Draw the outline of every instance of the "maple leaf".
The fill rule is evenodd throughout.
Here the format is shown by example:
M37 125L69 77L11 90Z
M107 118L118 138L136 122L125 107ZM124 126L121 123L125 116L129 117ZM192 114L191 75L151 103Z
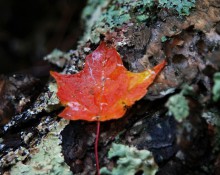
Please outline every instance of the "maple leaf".
M58 90L57 95L62 104L66 106L63 112L61 112L58 116L71 120L103 121L120 118L124 115L128 106L130 106L145 95L147 91L147 87L151 85L157 75L163 68L166 62L164 61L152 69L139 73L133 73L129 71L124 67L120 56L114 47L108 47L106 43L102 42L97 49L87 56L84 69L78 73L70 75L66 75L55 72L51 72L51 75L56 79L58 86Z
M98 144L98 140L100 131L100 121L104 121L112 119L116 119L122 117L125 113L128 106L130 106L145 95L147 91L147 87L151 85L158 73L162 70L166 63L165 61L156 66L152 69L139 73L133 73L129 71L124 67L120 56L114 47L108 47L106 43L102 42L97 49L87 56L84 69L79 73L71 75L65 75L55 72L50 72L52 76L56 79L58 86L58 90L57 95L62 104L66 106L64 110L58 116L71 120L78 120L97 121L97 128L95 146L95 152L97 173L99 174Z

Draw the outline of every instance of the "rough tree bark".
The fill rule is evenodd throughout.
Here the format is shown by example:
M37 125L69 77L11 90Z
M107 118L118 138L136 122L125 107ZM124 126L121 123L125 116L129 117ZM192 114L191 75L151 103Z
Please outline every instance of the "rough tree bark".
M115 160L108 159L107 154L113 143L118 143L130 146L134 146L139 150L150 150L158 167L154 166L158 175L202 174L207 175L218 175L220 171L219 136L220 132L219 81L220 57L220 0L174 1L153 1L149 0L135 1L124 0L116 1L94 1L90 0L84 10L82 16L82 20L85 30L76 50L65 53L56 50L44 58L54 64L54 69L62 69L62 73L76 73L83 68L85 56L96 48L101 40L114 44L121 55L125 66L131 71L139 72L158 63L160 60L167 59L167 64L165 68L151 87L145 97L130 108L122 119L110 121L101 124L101 133L99 145L100 167L107 167L110 171L114 167L119 168ZM56 116L62 109L56 96L56 88L54 80L50 79L45 87L41 88L40 82L31 77L0 77L0 116L1 120L0 141L0 169L2 174L79 174L83 175L96 173L93 141L95 140L96 124L83 121L66 121ZM141 174L145 171L140 168L135 168L136 174Z

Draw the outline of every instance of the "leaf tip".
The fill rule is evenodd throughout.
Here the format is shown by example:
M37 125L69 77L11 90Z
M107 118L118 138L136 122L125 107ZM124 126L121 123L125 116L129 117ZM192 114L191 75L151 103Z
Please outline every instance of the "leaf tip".
M167 62L164 58L164 60L153 68L153 69L157 75L166 65Z
M50 71L50 74L53 78L56 72L54 71Z
M56 81L59 76L59 73L54 71L50 71L50 74Z

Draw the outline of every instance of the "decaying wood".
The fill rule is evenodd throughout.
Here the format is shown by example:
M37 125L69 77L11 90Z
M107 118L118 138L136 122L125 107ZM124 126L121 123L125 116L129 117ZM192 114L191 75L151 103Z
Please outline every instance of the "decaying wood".
M80 71L83 67L85 56L97 47L98 43L91 39L91 34L97 34L98 39L113 43L122 57L125 65L130 71L139 72L158 63L158 62L166 57L168 64L149 90L148 94L131 108L122 119L110 121L101 124L101 132L99 148L100 166L112 169L116 163L107 158L107 153L113 142L121 143L152 151L156 162L159 166L158 175L200 174L209 175L218 175L220 171L219 159L220 155L216 147L219 143L217 135L219 131L219 125L208 121L205 116L209 115L216 119L220 118L219 102L212 102L213 73L220 71L220 11L219 0L198 0L188 16L180 16L175 11L154 6L151 12L152 19L137 21L134 16L120 26L114 26L107 31L102 31L97 23L89 24L92 17L94 21L99 20L92 16L82 19L85 25L85 33L74 52L70 52L61 58L65 63L63 67L63 73L74 73ZM10 168L14 166L19 162L16 158L16 150L22 147L30 151L22 161L23 164L28 163L34 147L42 141L45 136L50 133L50 126L59 121L56 115L60 112L61 108L56 100L55 93L51 88L54 84L52 78L39 94L34 89L39 82L31 78L18 79L11 77L0 79L0 118L1 127L0 134L2 141L0 141L1 173L10 172ZM90 174L95 174L94 144L96 128L96 124L82 121L71 121L64 129L61 134L62 138L62 153L73 174L85 175ZM192 86L191 90L186 96L189 106L190 112L188 117L179 124L173 116L168 114L166 104L170 96L180 93L185 84ZM100 15L110 8L115 5L115 1L106 1L105 5L97 3L95 9L100 9ZM5 117L7 110L10 114L10 118ZM9 106L13 106L13 111L8 110ZM91 40L85 40L87 34ZM17 100L9 99L10 95ZM93 25L97 28L88 28Z

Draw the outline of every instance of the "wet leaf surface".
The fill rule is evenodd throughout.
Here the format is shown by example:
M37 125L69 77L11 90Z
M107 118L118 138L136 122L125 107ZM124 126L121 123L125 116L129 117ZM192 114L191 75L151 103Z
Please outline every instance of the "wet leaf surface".
M149 88L148 93L144 98L128 110L124 117L116 121L110 121L104 122L101 126L101 132L99 148L101 166L108 166L108 170L114 168L116 163L115 160L109 160L106 156L113 142L125 144L131 146L136 146L140 149L150 149L153 153L159 167L158 175L190 175L194 174L205 175L219 175L220 170L219 159L220 134L219 119L219 101L216 102L212 101L212 95L211 91L214 83L213 78L214 73L220 70L219 61L219 21L220 17L218 1L216 0L208 1L197 1L195 9L193 9L190 15L186 17L173 16L172 12L165 10L160 10L157 14L156 18L146 25L128 23L129 27L117 28L114 32L114 37L111 36L111 32L103 39L112 42L111 38L115 39L118 51L122 57L125 66L129 71L140 72L155 65L167 56L168 63L163 71ZM50 116L44 117L47 114L43 111L47 106L48 99L51 93L46 87L37 100L30 109L12 118L10 122L0 129L3 140L0 146L5 144L5 148L1 153L1 160L7 156L13 160L16 153L10 150L20 146L24 142L20 137L21 132L26 131L33 133L38 124L41 124L42 132L37 132L30 140L32 144L30 147L40 141L39 135L46 135L50 127L53 114L58 114L61 111L56 109ZM93 144L95 139L96 124L82 121L73 121L62 131L62 150L65 159L74 174L80 175L95 174L95 161ZM191 85L192 89L191 93L184 95L189 103L189 116L180 123L177 123L172 116L168 114L165 105L169 97L180 92L184 83ZM92 52L98 45L88 42L84 45L79 45L77 52L73 53L63 72L66 73L75 73L83 69L85 55ZM162 43L161 38L165 36L168 39ZM5 86L0 82L0 95L1 93L1 88ZM117 42L124 42L117 45ZM123 40L125 35L127 40Z
M119 55L114 47L108 45L104 42L102 42L97 49L87 56L84 68L83 70L76 74L70 75L65 75L55 72L51 72L51 75L56 79L58 86L58 90L57 95L62 104L66 106L63 112L58 115L61 117L71 120L103 121L120 118L125 114L126 108L132 105L136 101L142 98L146 94L148 86L152 84L157 75L164 67L166 63L165 60L153 68L139 73L133 73L126 70Z

